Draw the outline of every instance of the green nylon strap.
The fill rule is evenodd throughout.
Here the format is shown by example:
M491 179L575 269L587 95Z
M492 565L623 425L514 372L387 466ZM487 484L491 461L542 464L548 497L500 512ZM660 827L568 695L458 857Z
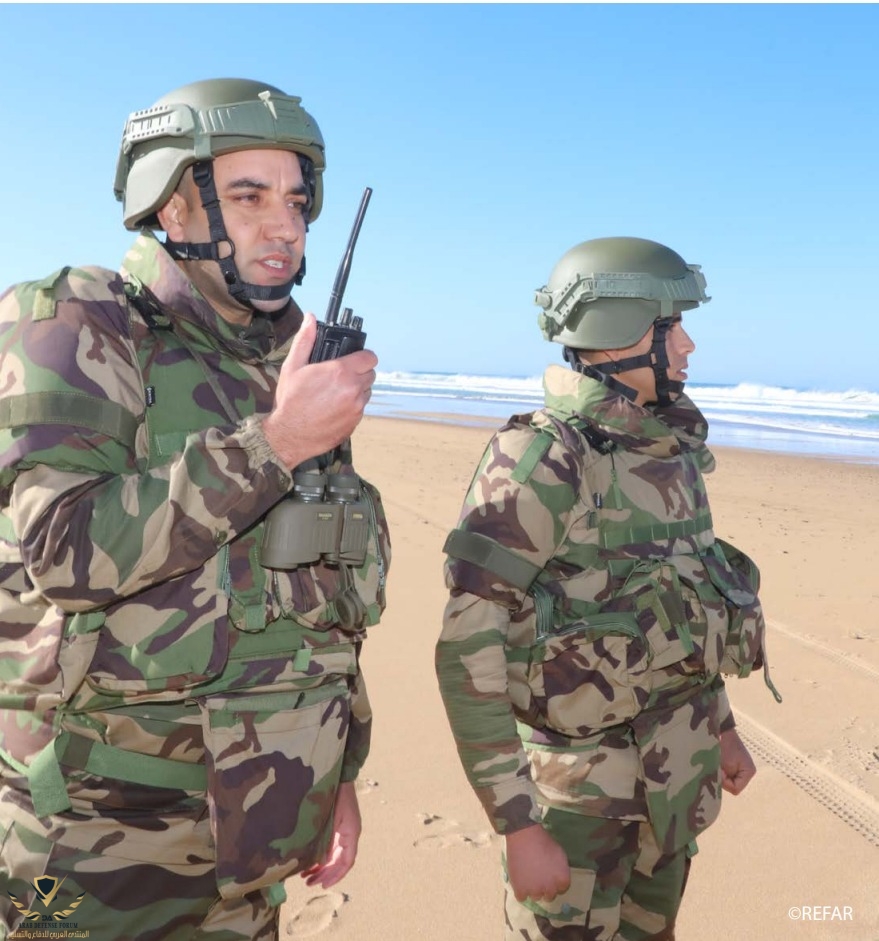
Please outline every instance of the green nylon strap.
M529 594L534 598L536 621L536 639L540 640L552 633L554 626L554 610L552 596L546 587L539 581L534 581L529 590Z
M287 895L285 887L283 883L277 883L268 887L267 892L269 906L277 908L287 900Z
M27 770L27 775L35 814L41 818L60 813L71 808L71 804L58 759L58 751L63 745L68 733L62 733L38 753Z
M766 686L771 692L778 703L782 703L783 699L781 695L775 686L770 676L768 660L766 654L765 647L763 650L763 672L764 682Z
M296 672L305 673L311 661L312 653L312 648L302 647L294 653L291 663L291 668Z
M229 610L230 619L237 629L246 633L254 633L263 632L266 627L266 612L264 604L243 604L240 599L233 595L230 601Z
M526 560L484 535L455 529L448 535L442 551L453 557L473 564L485 569L521 591L527 591L543 569Z
M712 526L711 515L707 513L696 519L631 527L623 527L615 524L600 534L603 548L617 548L628 545L633 545L693 536L710 530Z
M81 393L55 391L30 393L3 397L0 401L0 429L40 424L71 424L107 435L133 449L138 425L138 420L117 403Z
M541 432L531 441L511 474L512 479L520 483L525 483L530 477L534 470L551 446L553 440L551 436Z
M16 759L2 748L0 748L0 760L23 776L27 776L28 772L28 767ZM22 696L22 705L18 706L11 702L12 697L4 697L3 705L7 708L22 708L26 705Z
M11 519L4 513L0 513L0 540L4 541L11 544L17 544L17 537Z
M205 766L131 752L73 734L62 732L58 740L65 738L62 751L59 744L59 761L63 764L102 777L114 778L142 785L194 791L205 790L208 785Z
M611 576L624 582L631 574L637 564L636 559L626 558L612 558L607 560L607 566Z
M239 603L244 606L245 614L246 630L249 632L264 631L266 626L265 595L267 586L268 576L266 569L262 567L260 560L260 548L255 542L250 548L248 554L251 583L249 588L236 587L232 593L233 604Z
M204 791L207 787L206 769L202 764L192 764L130 752L63 731L38 754L26 771L36 815L42 818L71 808L61 764L96 776L116 779L142 785L192 791Z
M232 622L238 630L248 634L263 633L266 628L266 614L264 598L266 582L266 570L260 566L257 546L253 546L249 553L249 565L252 578L250 589L232 589L229 565L229 551L227 543L222 546L218 555L219 561L219 588L229 597L229 615Z
M348 684L346 679L341 678L323 685L302 689L271 693L258 693L251 695L235 695L226 699L207 697L205 704L210 717L221 716L231 717L234 721L244 713L264 713L273 714L310 707L340 696L348 696Z

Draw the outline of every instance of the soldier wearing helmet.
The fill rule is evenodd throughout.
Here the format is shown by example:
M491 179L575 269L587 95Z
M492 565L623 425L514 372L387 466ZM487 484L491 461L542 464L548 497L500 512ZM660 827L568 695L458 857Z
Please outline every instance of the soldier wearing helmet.
M369 750L371 714L358 660L362 640L383 611L390 546L379 494L353 470L350 440L371 391L377 359L365 349L332 361L308 364L317 327L290 296L305 273L305 236L323 202L324 143L317 125L298 99L262 82L218 78L181 87L126 121L114 185L126 227L139 232L118 273L95 267L66 268L40 281L14 285L0 299L0 362L6 380L0 402L0 657L6 665L0 675L0 926L11 932L35 917L79 918L92 938L276 938L284 878L296 873L325 888L343 877L355 861L360 821L354 782ZM331 539L290 563L262 558L266 517L293 489L295 471L356 503L360 542L343 554Z
M746 555L714 534L703 475L715 465L705 443L707 422L683 390L692 342L682 326L682 313L708 301L702 271L662 244L638 238L600 238L581 243L565 253L535 297L543 337L563 345L568 367L549 366L544 377L545 407L531 414L514 416L490 441L465 500L458 524L446 540L446 579L450 594L436 656L440 687L464 769L495 830L505 836L505 938L532 941L590 938L670 941L697 837L718 815L722 790L738 795L756 770L736 730L722 676L743 676L766 664L758 569Z

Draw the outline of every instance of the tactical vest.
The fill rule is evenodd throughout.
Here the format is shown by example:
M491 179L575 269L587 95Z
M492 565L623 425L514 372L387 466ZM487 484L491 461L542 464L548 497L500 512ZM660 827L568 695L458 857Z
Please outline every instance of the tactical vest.
M60 764L150 785L205 790L205 766L124 752L60 729L67 709L82 714L140 701L180 704L195 697L220 702L224 695L272 685L293 705L313 703L322 674L352 678L357 672L356 643L367 626L377 623L385 603L385 577L391 551L378 491L361 479L362 497L371 510L366 560L358 567L320 562L288 571L269 571L259 564L263 521L231 543L218 533L219 551L207 563L215 590L202 594L185 615L172 596L164 607L146 597L142 609L129 597L102 610L69 615L35 597L17 552L15 536L5 515L0 573L0 618L21 628L19 639L11 631L0 647L15 658L21 637L34 636L38 657L29 657L21 675L0 676L0 757L29 779L34 804L40 817L69 807ZM221 356L225 384L236 391L230 397L210 378L212 363L220 354L191 331L143 303L139 284L125 286L130 299L129 315L145 402L144 415L136 421L107 402L104 413L69 417L121 437L136 452L140 473L163 466L179 454L187 436L210 426L193 400L193 390L219 397L231 427L244 415L269 411L273 383L262 383L267 401L256 402L253 372L229 355ZM54 316L54 293L67 270L35 285L34 316ZM107 288L114 273L90 269L97 276L89 299L119 304L121 299ZM8 425L44 422L53 403L45 402L31 414L6 415L0 399L0 421ZM340 632L340 604L350 613L352 595L358 599L359 622ZM350 450L340 449L336 466L350 463ZM18 601L30 591L31 605Z
M758 598L759 572L753 562L731 545L715 538L703 480L694 455L686 451L663 461L663 486L669 494L686 495L692 502L682 513L679 501L673 518L638 520L638 505L627 494L641 485L655 486L631 474L632 453L619 449L584 423L543 410L550 422L534 428L532 440L511 472L512 478L525 485L554 442L562 439L565 422L579 431L580 450L568 449L576 463L579 492L568 504L589 508L571 521L563 521L564 537L543 570L480 533L454 530L444 548L451 557L483 568L527 595L520 610L512 614L507 645L509 692L518 717L528 725L579 739L630 720L646 710L660 710L686 700L722 673L743 677L765 662L765 623Z

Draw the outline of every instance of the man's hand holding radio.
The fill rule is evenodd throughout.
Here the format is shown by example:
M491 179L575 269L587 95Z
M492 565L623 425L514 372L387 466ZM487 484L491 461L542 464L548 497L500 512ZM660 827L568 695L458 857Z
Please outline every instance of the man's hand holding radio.
M307 313L281 368L273 409L262 421L265 436L274 451L289 468L293 469L308 459L331 451L349 437L360 422L376 376L377 356L369 350L363 350L324 362L308 364L317 331L315 316Z

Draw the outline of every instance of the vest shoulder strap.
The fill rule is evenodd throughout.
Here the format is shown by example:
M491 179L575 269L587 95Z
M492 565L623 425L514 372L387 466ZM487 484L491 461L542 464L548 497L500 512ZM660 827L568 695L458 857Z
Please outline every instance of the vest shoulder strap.
M524 483L528 481L537 466L543 459L553 442L553 436L540 430L534 437L518 461L511 474L513 480L519 483Z

